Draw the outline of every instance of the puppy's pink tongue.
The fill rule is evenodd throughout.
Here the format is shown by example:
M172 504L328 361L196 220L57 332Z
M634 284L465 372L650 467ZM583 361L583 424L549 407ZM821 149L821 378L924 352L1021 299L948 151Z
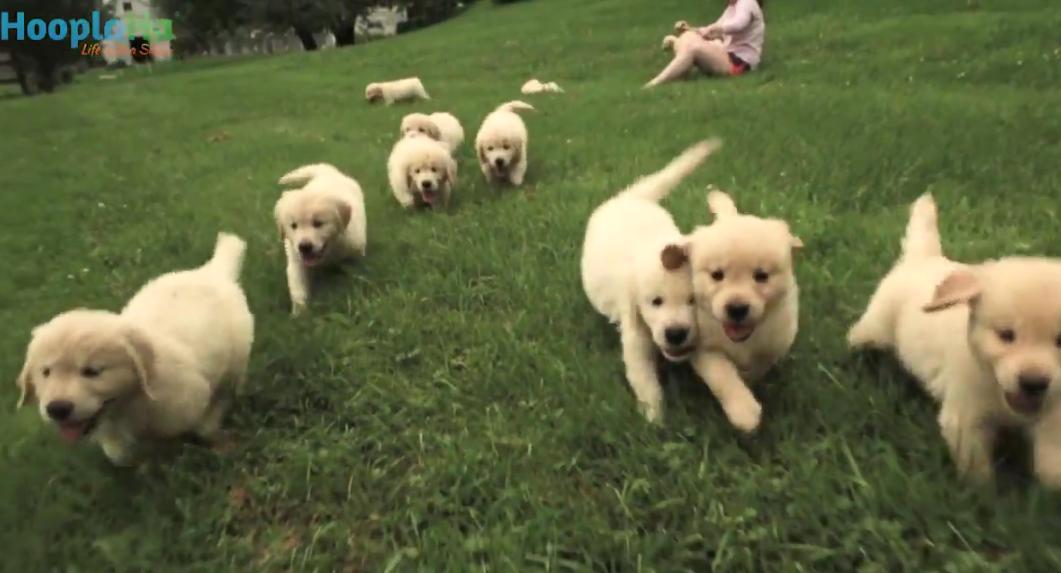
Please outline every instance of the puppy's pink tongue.
M68 443L75 443L81 438L83 431L83 425L79 423L74 424L64 424L59 426L60 434L63 439Z

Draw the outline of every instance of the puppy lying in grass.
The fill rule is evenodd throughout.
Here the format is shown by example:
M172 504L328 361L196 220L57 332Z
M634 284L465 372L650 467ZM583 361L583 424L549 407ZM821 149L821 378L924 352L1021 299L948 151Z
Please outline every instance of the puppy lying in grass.
M429 114L415 113L406 115L401 122L400 133L402 137L426 136L444 144L452 156L463 142L465 137L464 129L457 118L451 114L442 112Z
M941 404L938 424L961 474L982 483L994 478L993 452L998 430L1003 427L1023 428L1033 439L1034 472L1044 485L1061 489L1061 295L1061 260L1014 257L968 266L944 258L938 229L936 204L927 194L914 202L898 262L880 283L864 314L848 333L848 343L854 348L869 347L893 351L904 365Z
M243 387L253 340L253 319L238 281L246 244L235 235L219 234L212 260L197 269L167 273L147 283L128 303L119 315L108 311L79 309L63 313L34 329L18 384L21 391L19 406L37 400L41 416L55 425L66 442L88 439L101 445L105 455L116 465L133 464L143 443L151 439L172 438L191 432L206 440L216 439L231 393Z
M619 327L627 378L647 419L655 423L662 420L662 393L656 367L659 354L671 362L684 362L696 345L697 330L691 271L684 245L685 239L670 215L659 203L720 145L715 139L699 143L687 150L662 170L641 179L596 209L587 225L581 264L582 285L593 307Z
M692 263L694 288L698 304L699 346L692 360L693 369L705 381L721 404L730 422L740 430L750 433L759 427L761 416L761 406L746 385L746 381L756 381L785 356L795 340L798 324L798 290L793 271L793 253L803 246L784 221L741 214L727 194L714 190L708 196L709 208L717 218L711 226L701 227L690 235L689 252Z
M528 150L529 138L525 123L516 112L523 110L535 110L533 106L521 101L513 101L501 105L484 119L476 138L476 148L481 169L488 183L507 182L516 186L522 185L528 166Z
M415 206L446 207L457 182L457 164L446 145L427 137L406 137L399 140L395 145L388 160L388 179L394 196L402 207L408 209Z
M275 205L274 215L279 233L284 245L287 262L286 270L293 315L304 311L308 298L312 271L317 268L364 256L367 248L367 221L362 189L357 182L329 164L316 164L301 167L284 175L278 182L283 185L303 185L300 189L285 191Z
M422 82L419 78L413 77L394 81L370 83L365 88L365 99L370 103L384 102L388 106L398 102L420 99L427 100L431 99L426 91Z

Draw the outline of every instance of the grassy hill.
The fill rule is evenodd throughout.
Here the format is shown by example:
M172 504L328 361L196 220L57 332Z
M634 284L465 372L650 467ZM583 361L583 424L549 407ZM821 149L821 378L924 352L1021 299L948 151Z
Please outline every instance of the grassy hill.
M998 491L980 491L958 481L936 427L934 407L889 360L851 356L842 336L895 256L909 201L928 190L940 201L945 247L964 261L1020 252L1060 256L1061 13L1054 0L812 0L768 2L768 52L763 70L735 81L690 81L645 93L638 88L667 62L658 42L677 18L703 22L720 12L722 1L539 0L500 7L484 1L455 21L395 39L340 51L187 63L126 72L112 82L89 76L56 96L0 101L0 308L7 327L0 339L0 372L15 379L31 327L75 305L117 309L149 277L206 260L218 229L236 231L250 242L244 282L258 323L249 394L228 417L234 444L227 453L179 445L137 471L111 468L96 447L65 448L32 409L0 415L0 569L14 571L362 571L1061 571L1061 499L1027 482L1016 455ZM765 425L755 438L738 438L703 384L679 375L667 387L668 420L662 429L643 424L625 383L616 334L592 311L579 286L578 262L584 222L597 203L707 134L724 137L726 147L667 202L685 229L706 220L703 187L712 182L731 192L743 210L786 218L807 245L798 262L803 325L792 355L757 391L765 404ZM532 99L529 183L519 191L495 192L479 178L470 146L461 151L462 180L450 213L402 213L386 188L385 163L403 113L447 109L462 119L471 140L482 117L532 76L560 82L569 93ZM369 258L322 281L306 317L290 319L281 250L271 216L279 176L298 164L331 161L363 183L369 214ZM421 75L435 100L422 105L371 108L361 98L366 82ZM0 395L12 408L18 393L12 383Z

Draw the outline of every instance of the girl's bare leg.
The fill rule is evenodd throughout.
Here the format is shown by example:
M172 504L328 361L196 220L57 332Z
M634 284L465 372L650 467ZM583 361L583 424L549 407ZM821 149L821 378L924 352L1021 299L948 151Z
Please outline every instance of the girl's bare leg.
M653 79L644 86L644 88L649 88L682 78L696 65L696 59L693 53L687 50L676 53L671 62Z
M691 49L692 50L696 66L703 72L711 75L724 76L730 76L732 65L728 53L720 43L705 40L705 41L694 44Z

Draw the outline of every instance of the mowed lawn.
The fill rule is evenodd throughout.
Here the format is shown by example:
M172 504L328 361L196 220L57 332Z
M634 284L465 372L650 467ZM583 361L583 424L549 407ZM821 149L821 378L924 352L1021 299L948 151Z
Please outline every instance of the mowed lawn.
M723 9L719 0L535 0L501 8L483 0L465 15L428 30L347 50L257 58L204 60L123 72L112 82L89 75L55 96L0 100L0 370L9 382L0 394L0 569L7 571L861 571L1061 571L1061 498L1032 484L1015 447L999 487L984 491L959 482L937 431L934 407L889 359L848 354L843 335L896 255L909 202L927 190L937 195L946 250L969 262L1005 254L1061 255L1061 12L1055 0L812 0L768 2L768 55L761 71L735 81L691 81L645 93L638 88L668 61L658 45L675 20L707 21ZM711 134L723 137L726 146L666 202L685 229L707 221L704 189L710 182L730 191L743 210L787 219L807 246L798 259L802 329L792 353L757 390L766 420L756 437L738 438L707 389L688 374L671 377L664 428L642 423L624 378L616 334L583 298L578 269L584 222L596 205L636 178L659 168L687 145ZM228 417L233 445L223 452L176 444L137 470L112 468L97 447L66 447L32 407L15 414L17 376L32 326L78 305L118 310L143 282L163 272L201 264L222 228L250 242L243 281L258 323L249 392ZM472 138L483 116L532 77L560 82L567 94L532 98L529 182L520 190L494 191L481 180L470 144L461 150L461 185L448 213L403 213L386 186L385 163L403 113L452 110ZM296 165L332 161L365 187L369 221L369 258L321 280L306 316L290 319L282 251L271 215L279 176ZM384 109L362 101L367 81L421 75L434 100Z

